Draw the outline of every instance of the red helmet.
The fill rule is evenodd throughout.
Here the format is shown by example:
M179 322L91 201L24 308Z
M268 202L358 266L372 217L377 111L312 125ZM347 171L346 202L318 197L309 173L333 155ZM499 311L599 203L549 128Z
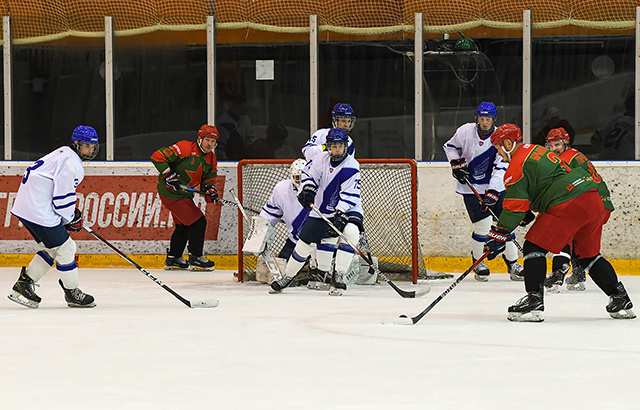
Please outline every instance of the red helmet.
M556 142L557 141L561 141L568 145L570 141L570 137L566 130L564 128L560 127L559 128L555 128L550 130L546 137L546 143Z
M198 138L201 139L205 137L209 137L214 139L217 141L219 138L219 133L216 127L206 124L199 129L198 134Z
M519 127L514 124L507 123L500 126L491 134L491 144L495 146L495 145L502 146L504 140L511 140L513 143L522 142L523 138L522 133Z

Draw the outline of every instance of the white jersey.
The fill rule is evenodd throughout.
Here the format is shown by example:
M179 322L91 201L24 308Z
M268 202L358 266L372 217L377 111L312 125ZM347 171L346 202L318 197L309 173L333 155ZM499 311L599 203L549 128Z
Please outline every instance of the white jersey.
M73 149L67 146L63 146L50 153L38 160L25 170L11 213L16 216L32 223L46 227L53 227L62 223L67 225L74 217L76 201L76 189L84 177L84 170L80 159Z
M279 182L274 188L271 196L260 212L260 216L268 218L273 227L283 218L289 233L289 239L296 244L298 240L298 235L309 214L309 210L302 207L297 198L298 192L295 188L291 180L287 179Z
M306 160L309 161L313 158L319 153L324 151L323 145L325 145L327 135L331 128L324 128L316 131L302 148L302 152ZM352 139L348 136L348 154L355 157L355 148Z
M315 185L318 189L314 203L321 213L329 218L334 216L335 211L363 213L360 192L361 188L360 167L358 162L353 156L348 155L337 165L332 164L328 152L321 152L308 162L302 174L300 189L307 185ZM314 211L309 216L318 218Z
M509 164L504 162L498 153L496 148L491 145L490 135L484 136L480 136L475 123L467 123L458 128L452 138L445 143L443 147L448 160L464 158L466 162L470 175L469 180L470 184L482 195L490 188L499 192L505 191L504 180L504 175ZM457 182L456 192L460 194L474 194L467 185Z
M635 159L635 133L634 135L635 124L634 117L625 114L612 120L603 126L597 129L591 138L591 145L599 149L599 160L631 160Z

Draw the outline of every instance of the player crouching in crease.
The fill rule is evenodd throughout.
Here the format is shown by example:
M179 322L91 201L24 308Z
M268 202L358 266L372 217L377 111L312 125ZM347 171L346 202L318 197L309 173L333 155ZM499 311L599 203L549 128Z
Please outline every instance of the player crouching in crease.
M504 124L496 129L491 136L491 142L509 165L504 177L506 191L503 210L496 225L492 227L484 247L489 250L488 258L492 259L504 250L505 243L514 229L523 219L529 210L540 213L524 238L524 270L526 295L508 308L508 320L539 322L544 320L543 282L546 276L546 256L548 252L559 253L565 245L573 241L575 253L579 263L603 292L610 297L606 310L613 319L628 319L636 317L632 310L633 305L623 285L618 279L613 267L600 253L601 237L605 210L596 185L589 173L580 167L571 170L556 154L541 146L534 144L523 144L521 129L513 124Z
M35 254L28 267L22 267L19 277L7 298L28 308L38 308L41 299L35 292L36 283L43 277L56 261L56 269L60 277L59 283L64 292L66 301L69 307L95 307L94 297L81 291L79 287L78 267L75 260L76 244L70 237L68 231L75 232L83 228L83 219L80 211L76 206L76 189L85 176L82 162L94 159L98 152L99 146L97 133L92 127L80 125L73 130L71 147L63 146L39 159L25 171L11 212L22 222L38 244L42 244L43 248Z
M298 199L304 208L309 209L312 203L352 242L357 244L363 219L360 192L361 185L359 164L352 155L348 155L348 136L343 129L335 128L329 131L326 141L327 151L318 153L306 166L303 172ZM283 279L270 284L273 291L278 292L290 285L293 279L298 273L313 250L312 242L317 244L317 256L318 270L329 271L332 257L339 237L315 212L311 212L300 232L298 241L287 263ZM335 259L335 270L332 274L331 284L329 294L340 296L346 289L344 278L354 256L355 250L345 243L340 243L337 249Z
M170 244L165 262L165 269L186 269L210 271L214 270L214 262L203 257L204 240L207 222L205 216L195 204L193 200L193 193L182 189L181 184L192 188L200 184L200 190L208 195L204 199L215 204L219 199L215 184L217 173L217 161L214 151L219 138L218 130L213 126L205 124L199 129L196 141L181 141L169 147L164 147L152 153L151 160L156 168L160 173L157 185L158 192L163 205L170 211L175 223L175 228L170 240ZM188 242L189 260L181 258Z

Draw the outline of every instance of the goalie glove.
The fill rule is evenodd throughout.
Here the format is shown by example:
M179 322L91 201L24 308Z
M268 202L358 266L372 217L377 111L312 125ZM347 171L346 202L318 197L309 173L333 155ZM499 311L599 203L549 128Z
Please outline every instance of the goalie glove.
M520 222L519 226L525 227L535 219L535 215L532 211L528 210L525 215L521 222Z
M167 188L171 191L178 192L180 189L180 181L177 173L173 170L169 169L162 177Z
M205 200L208 202L216 203L220 200L217 189L215 186L216 185L208 184L207 185L203 187L204 191L205 195L206 193Z
M491 209L492 211L499 199L500 193L493 189L488 189L485 194L481 202L481 212L487 212Z
M67 230L71 232L75 232L80 231L83 227L83 219L81 211L77 208L76 208L74 213L74 217L73 218L68 224L64 225Z
M349 219L348 215L338 210L335 214L332 220L333 225L340 231L343 232L346 226L349 221Z
M302 189L298 196L298 200L303 207L303 208L308 209L312 203L314 203L317 192L317 187L313 185L305 185Z
M457 179L461 184L465 184L470 175L466 162L464 158L460 158L458 159L454 159L449 162L452 168L452 173L453 177Z
M487 236L487 239L484 245L485 252L487 249L490 251L487 257L488 260L491 260L504 251L506 247L506 241L511 238L511 233L506 229L501 227L493 226Z

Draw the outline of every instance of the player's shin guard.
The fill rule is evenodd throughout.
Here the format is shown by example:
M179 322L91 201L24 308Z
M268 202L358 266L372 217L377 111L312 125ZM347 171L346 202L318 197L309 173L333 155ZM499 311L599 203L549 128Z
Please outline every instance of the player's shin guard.
M318 243L316 252L317 258L317 268L322 271L329 272L331 268L331 264L335 250L338 239L337 237L330 237L328 238L324 238Z
M524 251L524 268L526 273L525 278L525 288L527 292L539 292L546 276L546 255L548 251L526 240L523 247Z
M198 220L188 227L188 248L189 254L195 257L199 257L203 255L204 238L207 224L206 219L203 214Z
M336 255L335 270L343 275L347 272L355 254L355 250L346 243L340 243ZM357 244L359 240L359 229L355 224L349 223L344 227L343 233L352 243Z
M490 216L481 220L477 221L473 223L472 242L471 241L472 252L472 256L477 260L483 254L484 250L484 244L487 238L487 236L491 228L492 220ZM517 259L517 252L516 257Z
M32 278L34 282L38 282L54 264L56 252L57 248L49 249L45 249L38 251L31 261L27 269L28 275Z
M56 268L63 283L65 288L70 289L76 289L79 285L78 272L77 265L75 260L76 246L75 242L69 237L57 250L57 261Z

